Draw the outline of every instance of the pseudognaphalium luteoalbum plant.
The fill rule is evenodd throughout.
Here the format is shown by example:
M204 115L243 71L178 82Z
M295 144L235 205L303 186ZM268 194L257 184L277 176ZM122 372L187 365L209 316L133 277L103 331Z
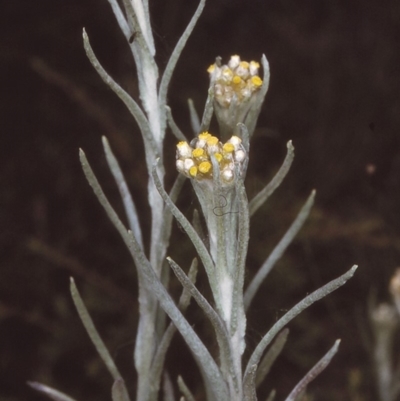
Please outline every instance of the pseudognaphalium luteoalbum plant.
M136 64L140 102L132 98L103 68L93 52L87 33L83 32L84 48L91 63L103 80L125 104L133 116L143 138L145 159L149 174L148 199L151 211L151 234L149 247L144 246L137 211L123 174L106 138L103 142L107 162L118 186L124 204L129 227L125 226L107 199L82 150L80 156L84 172L97 197L128 248L136 265L139 289L139 320L134 353L134 361L137 374L136 401L175 400L173 385L162 385L168 376L162 374L167 351L176 330L180 332L196 362L203 381L204 393L208 401L256 401L256 387L264 380L287 338L287 324L304 309L344 284L353 274L356 267L305 297L274 324L244 362L243 355L246 345L246 312L261 284L302 226L310 211L315 195L313 191L291 226L245 289L244 284L250 219L279 185L287 173L294 157L294 149L290 140L287 145L287 155L275 178L248 203L244 183L250 153L250 143L269 83L269 67L266 57L262 56L261 63L243 61L236 54L224 65L219 57L208 69L210 84L202 119L198 117L193 105L189 102L193 134L186 137L175 123L167 103L167 91L178 59L205 5L205 0L201 0L193 17L175 47L161 77L155 61L155 50L150 21L148 0L122 0L123 9L117 0L108 0ZM197 258L181 268L173 259L167 256L173 218L179 223L196 249L199 260L208 278L213 299L206 299L195 285L198 263ZM71 278L72 297L88 334L113 377L112 397L114 401L130 400L124 381L98 333ZM213 325L219 355L212 355L183 315L192 297ZM175 205L183 184L189 179L200 204L206 227L202 229L198 211L191 222ZM307 386L328 364L338 349L339 339L328 352L305 376L285 398L289 401L299 400L304 394ZM177 305L166 289L167 269L172 269L184 289ZM175 160L163 160L163 142L168 127L178 140ZM170 193L166 192L163 185L165 172L164 164L176 163L178 175ZM30 383L33 387L59 401L71 401L70 397L42 384ZM180 376L176 382L182 397L187 401L194 401L194 396ZM215 114L219 127L219 136L209 133L210 121Z

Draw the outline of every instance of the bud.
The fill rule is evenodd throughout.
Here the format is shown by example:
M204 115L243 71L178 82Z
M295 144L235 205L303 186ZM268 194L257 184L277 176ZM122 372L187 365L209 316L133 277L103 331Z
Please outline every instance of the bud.
M239 123L247 124L246 118L252 108L259 108L264 96L259 96L263 81L258 74L260 65L257 61L242 61L238 55L233 55L230 59L227 65L221 65L217 62L211 65L208 69L210 76L214 98L214 108L220 127L222 138L232 133L240 135L237 125ZM259 117L257 112L255 118Z

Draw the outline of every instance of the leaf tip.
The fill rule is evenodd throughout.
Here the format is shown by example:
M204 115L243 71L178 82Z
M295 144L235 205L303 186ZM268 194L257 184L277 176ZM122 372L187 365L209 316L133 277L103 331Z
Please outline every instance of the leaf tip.
M262 62L263 67L269 70L269 63L267 58L265 54L262 54L261 60Z

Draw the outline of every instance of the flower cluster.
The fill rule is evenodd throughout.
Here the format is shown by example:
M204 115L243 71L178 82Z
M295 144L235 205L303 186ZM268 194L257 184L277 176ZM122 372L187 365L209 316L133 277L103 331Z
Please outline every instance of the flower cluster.
M250 99L253 93L260 89L263 82L261 78L258 75L258 71L260 67L259 63L255 61L245 62L247 61L241 61L239 55L232 55L227 65L218 66L217 64L212 64L207 70L215 83L214 88L214 95L217 102L223 107L229 107L235 96L238 102L241 103Z
M221 181L227 184L233 181L235 174L235 166L241 172L243 169L244 163L247 157L247 153L242 145L242 141L238 136L233 136L224 144L220 142L218 138L207 132L203 132L194 139L190 146L186 141L182 141L177 144L177 155L176 166L178 171L186 176L197 180L210 179L213 175L213 166L211 157L214 157L219 166Z

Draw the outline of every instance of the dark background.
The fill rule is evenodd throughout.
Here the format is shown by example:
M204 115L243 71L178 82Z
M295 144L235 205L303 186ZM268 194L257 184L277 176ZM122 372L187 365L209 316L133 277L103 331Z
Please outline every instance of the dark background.
M289 225L311 190L317 188L317 201L307 224L268 278L251 310L248 323L248 350L252 350L262 335L284 312L311 291L343 273L355 262L361 266L351 282L291 322L288 344L260 393L262 399L274 385L278 391L277 400L282 400L302 376L328 349L337 338L342 338L340 351L329 367L308 389L318 400L376 400L371 346L373 338L368 320L367 301L373 292L379 301L388 301L387 284L400 262L400 95L400 2L396 0L210 0L182 56L171 85L169 103L182 130L190 132L186 98L193 98L200 113L209 83L206 69L218 54L226 61L231 54L240 54L243 59L259 59L265 52L271 65L271 85L252 144L247 184L250 198L270 179L284 158L287 140L293 139L297 155L287 180L253 221L247 276L251 277ZM109 400L112 382L79 322L68 292L69 276L73 275L104 339L113 352L134 395L135 375L132 365L132 347L136 326L136 279L131 259L84 179L78 160L78 148L83 147L113 204L123 215L117 192L107 169L101 147L101 136L106 134L126 173L147 235L146 176L142 143L135 123L116 96L104 85L84 56L81 33L85 26L98 57L113 77L135 96L137 90L132 60L106 0L17 0L0 2L0 114L1 118L0 169L0 400L37 400L44 399L24 384L28 380L38 380L80 399ZM174 46L198 3L192 0L152 0L151 4L159 67L163 69ZM194 389L199 388L197 371L178 334L168 357L173 379L180 372ZM184 234L176 226L170 254L186 261L194 254ZM174 179L174 140L169 133L166 141L167 185ZM189 312L193 323L207 341L210 329L201 327L201 314L193 307ZM180 205L188 214L193 208L189 184ZM179 286L173 282L171 292L179 294ZM198 285L207 292L204 276Z

